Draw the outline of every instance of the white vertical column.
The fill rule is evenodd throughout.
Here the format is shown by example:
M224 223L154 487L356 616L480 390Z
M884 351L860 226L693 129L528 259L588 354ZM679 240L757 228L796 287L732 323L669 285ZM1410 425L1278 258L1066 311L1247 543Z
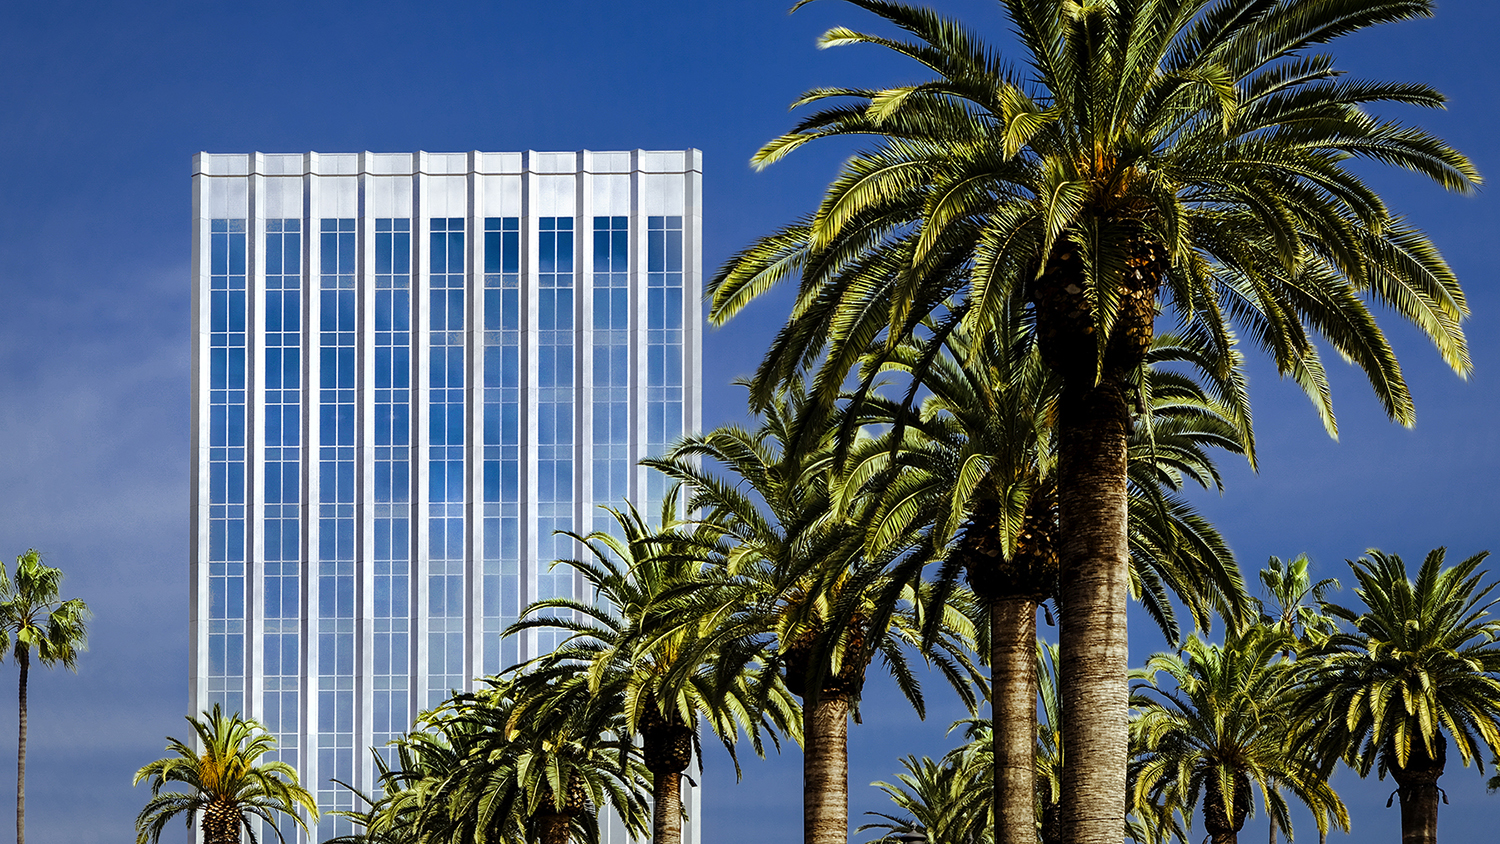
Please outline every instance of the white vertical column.
M521 220L522 248L522 338L523 350L522 393L526 421L522 431L523 467L521 519L523 542L521 573L518 579L522 591L519 604L522 611L538 597L538 569L544 566L537 551L540 546L537 514L539 441L538 434L539 393L537 371L539 348L539 244L538 175L535 169L537 152L529 150L524 153L522 167L522 193L523 215ZM520 657L523 662L537 656L538 631L527 630L520 644Z
M629 383L630 417L629 450L631 465L629 472L630 499L645 509L647 488L646 469L638 464L645 457L646 359L646 335L648 228L645 196L646 192L642 177L643 151L638 149L630 152L630 250L629 261L630 335L629 349L630 371Z
M592 529L596 500L593 481L593 401L594 365L593 286L594 273L593 218L594 211L592 153L586 150L577 153L575 171L574 250L574 398L573 531L586 536ZM582 573L572 570L572 597L584 600L586 586ZM583 558L585 551L578 547L577 558Z
M373 746L374 706L373 702L375 589L374 537L375 386L373 382L376 326L375 242L373 206L369 199L371 153L365 151L358 155L358 211L357 222L358 258L356 279L358 322L356 362L358 390L356 394L358 413L356 463L356 505L357 531L356 604L357 632L355 700L356 704L355 774L362 792L372 793L375 775L371 755L365 749Z
M411 574L414 600L412 605L413 713L427 708L429 651L429 531L430 507L429 435L430 339L429 317L430 291L430 227L428 153L418 151L415 164L412 233L412 333L414 370L411 389L412 459L411 468L416 480L411 533L413 543Z
M702 348L704 312L702 262L703 228L702 174L702 151L690 148L685 154L686 171L684 175L684 268L683 295L685 311L684 318L684 361L687 370L684 375L684 434L694 434L702 429ZM693 841L684 844L697 844Z
M482 674L483 528L483 505L484 323L484 199L481 187L482 152L470 151L467 155L466 189L465 296L466 309L464 327L465 345L465 503L464 689L471 692L475 689L474 679Z
M189 490L190 524L189 640L190 644L189 713L200 713L207 703L207 561L208 443L209 309L210 222L207 211L210 178L207 174L212 158L207 152L194 155L192 182L191 311L192 358L191 381L192 416L190 429L191 469Z
M264 490L264 440L263 431L266 383L263 363L265 359L265 310L266 270L264 256L266 225L264 202L264 162L262 153L250 155L247 198L246 243L247 274L246 279L246 380L247 394L245 414L246 484L246 551L244 601L245 653L244 710L246 716L263 722L263 666Z
M303 783L316 795L317 783L327 778L319 772L319 661L320 649L319 596L320 474L321 330L321 254L320 219L324 216L319 188L319 162L317 153L306 153L303 178L305 183L303 287L304 316L303 333L302 456L303 568L300 586L303 593L302 661L301 670Z

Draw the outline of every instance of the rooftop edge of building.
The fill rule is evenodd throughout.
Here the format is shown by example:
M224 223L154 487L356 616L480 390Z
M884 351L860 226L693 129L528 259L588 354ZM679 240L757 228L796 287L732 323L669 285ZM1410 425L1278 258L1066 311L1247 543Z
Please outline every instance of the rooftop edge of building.
M520 152L376 153L367 151L356 153L196 153L193 158L193 174L215 177L273 176L438 175L492 175L513 174L626 173L637 172L671 174L702 171L702 151L691 148L683 150L659 151L654 150L541 152L529 150Z

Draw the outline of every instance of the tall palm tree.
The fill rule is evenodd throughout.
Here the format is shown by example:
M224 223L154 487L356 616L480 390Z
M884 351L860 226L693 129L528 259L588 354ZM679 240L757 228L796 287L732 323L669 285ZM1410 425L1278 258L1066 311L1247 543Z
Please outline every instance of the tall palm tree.
M733 547L727 561L740 591L732 624L770 635L788 688L803 701L804 839L807 844L845 842L848 834L847 733L850 715L856 718L868 667L877 653L920 715L925 710L920 685L906 655L910 646L920 646L923 657L936 667L972 708L978 703L971 686L980 676L969 655L978 634L965 607L967 589L940 605L908 575L927 559L913 536L901 532L870 548L864 540L863 496L842 500L853 487L837 470L835 442L841 421L835 416L811 448L793 448L799 428L806 423L807 399L794 384L761 414L759 427L752 431L731 425L682 441L666 459L643 461L689 487L689 508L706 512L705 519L722 528ZM928 613L938 614L937 623L928 624Z
M664 499L659 526L651 526L632 505L623 510L609 508L619 532L568 533L591 553L588 559L558 561L580 573L592 588L593 600L551 599L532 604L506 635L537 627L563 628L569 635L553 652L520 668L533 673L527 685L541 694L521 701L515 717L525 719L567 712L589 700L602 697L622 700L626 734L640 737L643 762L653 776L653 843L678 844L681 840L681 775L693 757L700 721L710 727L733 756L735 739L742 728L761 754L763 732L800 737L799 713L786 687L770 672L768 688L762 690L763 650L757 633L720 622L731 610L718 532L711 524L692 525L677 518L675 491Z
M1403 844L1431 844L1436 841L1439 787L1450 737L1466 767L1472 759L1483 769L1482 753L1500 754L1500 624L1489 612L1500 599L1487 598L1495 587L1478 568L1488 552L1481 552L1445 569L1445 548L1428 553L1413 581L1402 558L1373 550L1350 564L1358 584L1354 590L1365 606L1361 612L1335 604L1325 605L1329 614L1350 627L1333 635L1298 662L1302 683L1299 707L1304 717L1323 725L1320 747L1327 758L1343 758L1363 777L1377 764L1380 778L1389 773L1398 784Z
M871 421L890 426L890 433L860 450L851 473L880 489L870 538L876 542L893 530L930 530L934 546L952 546L938 578L940 596L960 567L986 606L990 625L991 701L999 729L994 730L996 841L1008 844L1034 843L1034 744L1036 728L1035 622L1038 605L1057 594L1054 414L1059 387L1014 319L1003 330L972 337L964 326L956 327L937 344L907 340L881 362L881 368L911 377L924 370L920 385L929 394L913 414L901 402L872 396L863 405ZM1214 529L1175 493L1190 478L1211 489L1221 485L1208 448L1243 454L1250 439L1235 410L1215 400L1195 382L1166 366L1195 362L1200 356L1178 338L1163 335L1155 341L1141 391L1152 412L1139 414L1131 434L1130 509L1131 588L1171 641L1181 637L1168 593L1179 595L1200 627L1208 626L1215 612L1237 623L1250 604L1232 554ZM1227 379L1215 392L1239 395L1238 379Z
M1035 646L1038 712L1035 739L1035 835L1042 844L1059 844L1061 837L1059 826L1060 805L1064 759L1062 741L1057 645L1037 638ZM989 719L970 719L967 731L969 742L949 754L971 784L958 810L969 816L987 817L993 788L991 782L997 772L993 763L992 727ZM1124 832L1124 837L1139 844L1159 844L1171 838L1185 842L1186 836L1176 818L1157 800L1135 793L1134 785L1137 773L1133 764L1130 778L1131 792L1130 814ZM1132 730L1132 761L1140 759L1139 733Z
M76 672L77 655L87 647L87 623L92 614L81 599L61 600L59 594L63 573L58 569L44 565L39 551L31 549L18 557L13 577L9 577L0 563L0 659L8 649L19 668L19 709L16 830L18 844L24 844L25 810L25 785L28 721L28 677L33 651L40 662L49 668L59 663Z
M1314 583L1309 572L1311 561L1303 554L1288 561L1272 556L1259 576L1267 595L1267 601L1261 603L1261 622L1271 626L1292 642L1318 641L1337 630L1334 621L1319 611L1329 592L1341 588L1336 578L1325 578Z
M1281 634L1286 642L1282 656L1290 658L1306 646L1323 640L1337 629L1336 623L1320 611L1329 591L1341 588L1336 578L1326 578L1314 583L1310 574L1311 561L1305 553L1288 561L1272 556L1259 574L1267 599L1260 602L1260 623L1271 627ZM1271 844L1275 844L1279 830L1275 815L1269 818Z
M1264 808L1280 830L1291 831L1284 789L1313 811L1322 833L1330 816L1346 831L1349 823L1347 812L1306 743L1288 738L1288 710L1293 683L1289 665L1279 655L1288 646L1282 633L1256 624L1241 631L1231 631L1222 647L1191 635L1179 653L1158 653L1149 659L1131 699L1138 715L1131 724L1140 736L1141 750L1134 787L1138 803L1144 795L1160 800L1164 807L1188 817L1195 803L1199 804L1203 826L1213 844L1235 844L1238 832L1254 809L1254 790L1259 790ZM1160 672L1172 679L1175 688L1155 683Z
M201 828L204 844L239 844L242 829L251 831L252 818L262 819L284 841L276 815L288 816L305 831L308 827L305 814L316 820L319 814L314 798L299 785L295 769L280 760L260 765L258 759L274 749L276 739L258 723L241 718L238 713L225 716L217 704L200 719L187 715L201 750L169 736L167 750L176 754L147 764L136 773L133 784L151 780L152 797L136 818L137 844L158 841L165 826L180 814L190 828L200 812L203 816ZM187 787L187 792L161 792L169 783Z
M822 106L753 159L767 165L815 138L873 135L874 147L849 159L816 212L735 256L711 283L711 320L723 322L761 291L794 272L802 276L797 304L757 375L753 398L763 408L781 382L814 365L818 405L829 408L869 343L883 336L892 346L934 314L939 326L967 320L986 331L1007 302L1029 307L1043 358L1064 382L1059 404L1057 501L1061 528L1063 703L1070 756L1063 806L1066 839L1073 844L1113 842L1123 821L1127 750L1127 454L1133 374L1143 364L1160 304L1228 355L1237 325L1309 394L1331 433L1335 423L1315 335L1364 369L1389 416L1409 425L1413 405L1393 352L1370 312L1370 303L1389 308L1427 334L1454 371L1471 368L1459 323L1468 312L1456 278L1426 236L1404 223L1344 161L1357 157L1395 164L1463 193L1480 180L1468 159L1425 131L1370 117L1365 107L1385 101L1437 108L1444 99L1429 86L1348 79L1318 45L1372 25L1432 14L1431 0L1001 0L1022 53L1014 66L964 27L929 11L886 0L849 0L915 37L886 37L835 27L822 45L875 44L930 68L933 80L889 89L823 88L806 93L798 104ZM847 284L850 266L872 268L859 284Z

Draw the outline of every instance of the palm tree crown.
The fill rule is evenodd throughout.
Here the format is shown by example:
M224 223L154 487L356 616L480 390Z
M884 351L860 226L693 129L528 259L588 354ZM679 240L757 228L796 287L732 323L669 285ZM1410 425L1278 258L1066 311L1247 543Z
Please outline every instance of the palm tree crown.
M1192 635L1178 654L1160 653L1150 658L1132 701L1137 713L1132 727L1139 735L1141 750L1136 763L1136 801L1148 795L1168 810L1188 815L1199 802L1205 830L1216 844L1231 844L1254 807L1253 788L1260 790L1263 805L1279 829L1290 831L1287 804L1280 791L1287 789L1314 812L1322 832L1330 815L1347 830L1348 814L1304 742L1288 739L1287 709L1293 682L1288 664L1278 657L1286 645L1284 635L1259 625L1229 635L1222 648ZM1155 674L1166 673L1176 688L1155 683Z
M806 396L797 384L779 394L753 431L731 425L682 441L667 458L644 463L689 486L690 508L706 510L705 519L723 529L733 548L726 561L738 592L730 625L770 637L788 689L803 699L804 785L804 840L812 844L847 840L847 726L850 713L856 717L868 666L878 653L908 700L922 714L924 705L918 675L910 668L910 646L921 645L923 654L973 707L977 672L969 653L977 633L965 610L968 590L961 590L942 605L896 568L920 571L924 560L920 541L904 530L872 546L865 542L864 512L870 504L859 480L849 480L839 471L836 446L843 419L825 416L808 449L793 445L803 425L811 425ZM721 473L699 467L699 460L713 461L729 471ZM858 431L863 419L850 419L849 430Z
M675 489L664 500L659 526L650 525L632 505L623 510L610 509L618 532L568 533L588 550L589 558L558 561L580 573L593 589L593 602L557 598L533 603L506 635L537 627L562 628L568 635L553 652L520 668L531 673L526 685L541 692L520 702L519 718L535 718L561 714L599 697L623 702L625 731L641 738L644 763L654 776L654 842L668 844L681 839L680 776L692 758L702 718L734 757L734 741L742 728L760 754L765 732L800 736L797 709L786 689L766 667L759 629L748 631L724 621L733 611L718 530L709 524L693 524L677 519Z
M1348 626L1311 650L1298 666L1302 681L1299 707L1308 719L1325 726L1319 746L1326 758L1344 758L1364 777L1376 764L1381 778L1389 772L1399 785L1404 842L1435 841L1439 778L1446 764L1447 737L1453 740L1466 767L1472 759L1483 769L1483 753L1500 754L1500 620L1489 615L1498 600L1488 598L1496 584L1484 582L1486 573L1478 569L1488 552L1481 552L1445 569L1445 548L1430 551L1412 580L1401 557L1373 550L1350 564L1358 584L1354 591L1364 604L1363 612L1335 604L1325 605L1328 613Z
M303 829L309 828L302 810L315 821L319 815L314 798L298 784L296 770L280 760L260 765L259 759L275 747L275 738L257 723L235 715L225 716L217 704L200 719L188 716L201 751L169 736L167 749L176 754L147 764L135 774L134 785L149 779L153 795L136 819L137 843L157 842L167 823L181 814L190 828L200 812L203 816L202 831L205 844L238 844L242 827L249 831L252 817L264 820L283 839L276 815L290 816ZM187 792L161 792L170 783L187 787Z
M86 649L88 621L92 614L81 599L59 600L62 570L42 564L40 552L32 549L18 557L13 577L8 577L0 564L0 658L10 649L19 669L19 716L17 806L17 843L24 844L25 786L28 715L28 677L32 654L48 667L59 663L76 672L77 654Z
M805 368L816 368L815 404L830 409L872 342L895 346L931 318L940 331L963 321L989 331L1006 308L1028 310L1042 356L1063 381L1058 418L1062 689L1070 758L1062 810L1067 840L1095 844L1117 840L1125 813L1127 738L1127 449L1135 373L1146 360L1159 306L1171 308L1181 328L1214 347L1227 370L1237 328L1309 394L1330 432L1336 429L1316 336L1362 368L1389 416L1409 425L1415 416L1394 352L1371 313L1371 303L1390 309L1428 334L1449 366L1464 375L1471 368L1460 324L1468 309L1456 278L1428 238L1393 213L1347 162L1357 157L1395 164L1462 193L1480 180L1469 159L1420 129L1374 118L1365 109L1383 101L1437 108L1444 99L1427 85L1350 80L1319 45L1369 26L1431 14L1431 0L1001 0L1022 54L1014 65L965 28L930 11L887 0L847 0L904 30L908 39L833 28L822 45L872 44L920 62L935 74L930 81L887 89L823 88L808 92L798 104L818 107L792 131L766 145L754 160L766 164L815 139L848 135L873 136L873 148L849 158L815 213L737 254L711 283L711 318L722 323L758 293L795 272L802 275L798 301L757 375L752 396L758 409Z
M1267 601L1261 603L1261 623L1272 626L1280 633L1297 643L1321 640L1336 629L1335 621L1319 612L1329 592L1340 588L1339 580L1327 577L1314 583L1309 572L1311 560L1304 554L1287 561L1272 556L1259 576L1267 595Z
M604 694L556 717L530 718L516 710L519 699L538 695L543 681L527 676L487 678L488 689L455 696L422 716L414 732L396 742L394 761L388 765L377 758L384 793L364 811L346 813L362 831L338 840L344 844L536 844L567 844L571 841L598 844L603 806L610 805L632 837L645 838L650 777L641 762L640 751L624 734L621 698Z

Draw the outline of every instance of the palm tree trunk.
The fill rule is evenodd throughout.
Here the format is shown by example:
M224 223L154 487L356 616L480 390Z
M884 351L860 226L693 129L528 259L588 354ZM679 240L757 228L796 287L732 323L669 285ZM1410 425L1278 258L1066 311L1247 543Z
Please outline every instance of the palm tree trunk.
M25 810L25 781L28 721L27 690L29 667L29 648L22 648L19 652L19 722L18 745L17 810L16 818L17 844L24 844Z
M804 698L804 844L848 844L848 827L847 740L849 701L848 696L824 692L813 702Z
M1402 832L1402 844L1435 844L1437 840L1436 830L1437 826L1439 796L1436 781L1407 788L1403 786L1399 791Z
M567 814L550 812L537 815L540 834L540 844L568 844L570 837L570 818Z
M641 740L644 763L653 776L653 843L658 844L680 844L682 835L681 772L690 764L695 728L674 715L669 718L662 716L653 697L646 704L641 726Z
M653 784L653 844L682 844L682 806L680 788L681 776L680 772L655 773Z
M1397 792L1397 800L1401 805L1401 844L1437 844L1437 777L1425 777L1421 780L1402 783ZM1416 748L1412 748L1412 756L1416 756Z
M1060 685L1063 745L1068 761L1063 770L1061 824L1065 844L1120 844L1125 826L1128 687L1126 608L1129 587L1126 479L1126 440L1129 415L1122 380L1106 376L1095 386L1067 386L1062 395L1059 428L1059 518L1061 546Z
M1402 832L1401 844L1436 844L1439 800L1438 779L1443 775L1446 759L1446 738L1439 733L1434 744L1435 753L1429 754L1420 737L1412 738L1406 767L1396 764L1394 751L1387 751L1388 768L1398 785Z
M204 844L240 844L242 823L239 814L232 802L221 797L217 797L210 801L203 813L202 828Z
M1035 755L1037 726L1036 625L1036 602L1026 597L995 597L991 601L991 671L994 772L994 844L1037 844L1035 802Z

